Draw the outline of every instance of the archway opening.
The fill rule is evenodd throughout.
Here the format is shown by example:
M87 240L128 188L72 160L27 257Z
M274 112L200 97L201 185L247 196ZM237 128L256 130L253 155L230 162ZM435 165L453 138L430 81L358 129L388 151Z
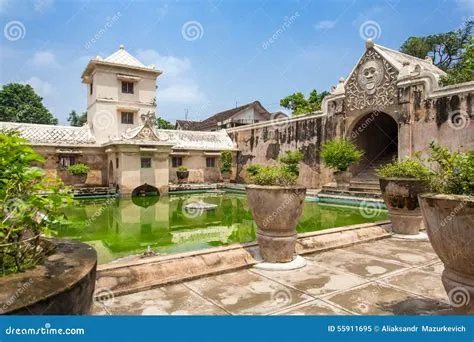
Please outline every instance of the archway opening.
M136 188L132 191L132 197L139 197L154 196L158 196L160 195L159 190L155 187L146 183Z
M364 151L364 156L360 162L353 171L357 175L369 178L376 178L375 169L389 162L397 157L398 153L398 126L396 121L388 114L380 112L373 112L367 114L360 119L353 128L350 135L350 139L360 148Z

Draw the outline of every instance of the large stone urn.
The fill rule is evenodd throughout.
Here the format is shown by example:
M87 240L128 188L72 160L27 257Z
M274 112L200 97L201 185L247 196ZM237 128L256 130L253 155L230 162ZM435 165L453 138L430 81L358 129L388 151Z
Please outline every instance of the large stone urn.
M334 173L334 179L335 177L336 185L337 189L346 190L348 190L350 186L350 182L352 177L352 173L348 171L337 171L335 172Z
M46 255L44 261L33 268L27 269L21 272L0 277L0 314L23 315L83 315L90 314L93 302L93 295L95 287L97 259L97 253L90 245L74 240L52 239L44 239L43 243L49 245L50 253Z
M442 281L452 306L460 313L474 314L474 196L468 196L433 194L421 194L419 198L423 216L432 247L444 264L445 268L442 275Z
M296 256L295 248L297 239L296 226L303 209L306 191L306 187L296 186L291 186L285 187L273 186L247 185L246 189L249 205L257 226L257 240L261 254L265 262L274 263L280 263L291 262Z
M379 178L382 195L390 216L394 232L398 234L415 235L419 233L420 229L424 229L423 220L418 200L418 195L427 191L427 187L426 182L420 180L407 178L406 179L396 178Z

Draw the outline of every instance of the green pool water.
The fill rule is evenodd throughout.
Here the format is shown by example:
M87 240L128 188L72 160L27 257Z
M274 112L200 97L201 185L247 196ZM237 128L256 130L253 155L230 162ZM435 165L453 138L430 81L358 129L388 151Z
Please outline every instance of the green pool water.
M134 254L141 254L148 250L162 254L169 254L218 246L254 241L256 227L249 209L245 194L220 193L216 192L181 196L157 197L144 197L129 199L118 199L114 198L95 200L81 200L72 208L65 211L70 223L58 230L58 237L78 239L92 245L98 252L99 263L105 263ZM386 211L379 211L363 216L358 208L326 205L315 202L305 202L305 206L297 228L299 233L307 232L348 225L382 220L388 217ZM201 202L218 205L214 210L205 211L186 209L186 204Z

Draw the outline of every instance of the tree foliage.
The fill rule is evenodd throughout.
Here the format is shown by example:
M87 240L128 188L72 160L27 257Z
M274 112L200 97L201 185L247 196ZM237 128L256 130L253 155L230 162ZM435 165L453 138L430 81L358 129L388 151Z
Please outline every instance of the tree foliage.
M71 123L70 124L71 126L80 127L84 125L87 121L87 112L83 112L82 114L78 114L75 110L72 110L68 117L67 121Z
M11 83L3 86L0 92L0 121L48 124L56 124L59 122L42 103L43 98L36 94L33 88L27 84Z
M300 92L296 92L280 100L280 106L291 110L293 115L299 115L309 113L320 110L323 98L330 93L326 91L319 93L314 88L310 93L308 99L305 98L304 94Z
M472 33L474 25L474 20L469 19L458 29L453 31L426 36L412 37L408 38L402 45L400 49L401 52L423 59L427 56L431 57L435 65L449 74L442 79L442 84L445 85L474 80L473 53L474 55L473 46L474 43Z
M46 175L45 171L34 166L45 161L38 153L13 131L6 132L0 132L0 276L19 271L32 267L43 259L46 253L39 234L49 235L64 222L63 209L72 204L72 196L59 179Z
M157 117L156 120L156 126L160 129L173 129L175 128L173 124L172 124L168 121L160 117Z

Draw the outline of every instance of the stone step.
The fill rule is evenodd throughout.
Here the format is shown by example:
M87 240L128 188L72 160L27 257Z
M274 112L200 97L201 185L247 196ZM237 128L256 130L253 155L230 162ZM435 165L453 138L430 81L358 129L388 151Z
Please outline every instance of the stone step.
M322 191L317 195L320 196L321 194L326 195L334 195L345 196L361 198L374 198L381 199L382 197L381 193L380 192L376 192L356 191L339 189L327 187L323 187Z
M380 187L378 186L352 186L352 184L349 188L350 191L362 192L373 193L381 193Z

